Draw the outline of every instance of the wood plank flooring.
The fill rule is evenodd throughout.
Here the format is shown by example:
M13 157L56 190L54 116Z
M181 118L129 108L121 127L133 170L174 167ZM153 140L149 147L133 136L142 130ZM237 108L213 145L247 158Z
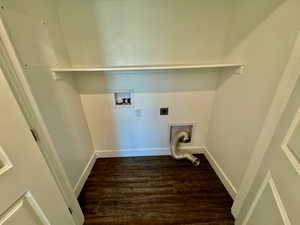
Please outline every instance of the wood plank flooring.
M86 220L85 225L199 225L233 225L234 221L230 211L232 200L206 159L203 155L197 155L201 158L201 163L199 167L194 167L189 161L183 160L179 161L173 159L169 156L142 157L120 158L98 159L79 197L79 201L85 215Z

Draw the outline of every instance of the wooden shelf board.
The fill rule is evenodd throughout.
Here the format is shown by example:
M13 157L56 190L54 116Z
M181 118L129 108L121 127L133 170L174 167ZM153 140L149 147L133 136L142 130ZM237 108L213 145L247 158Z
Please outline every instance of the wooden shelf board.
M137 71L158 70L173 70L194 69L199 69L220 68L238 68L244 66L241 64L189 64L191 65L188 64L184 65L156 65L136 66L130 66L110 67L105 67L85 68L53 68L52 71L55 72L101 72L120 71Z

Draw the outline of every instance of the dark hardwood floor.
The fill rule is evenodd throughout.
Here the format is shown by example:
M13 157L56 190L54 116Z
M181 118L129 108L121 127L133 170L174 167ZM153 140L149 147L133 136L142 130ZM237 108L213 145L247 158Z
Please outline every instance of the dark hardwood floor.
M98 159L79 197L79 200L86 219L85 225L178 225L233 225L234 221L230 211L232 200L206 159L203 155L198 155L201 159L201 163L199 167L195 167L188 161L184 160L180 161L172 159L170 156L140 157L122 158Z

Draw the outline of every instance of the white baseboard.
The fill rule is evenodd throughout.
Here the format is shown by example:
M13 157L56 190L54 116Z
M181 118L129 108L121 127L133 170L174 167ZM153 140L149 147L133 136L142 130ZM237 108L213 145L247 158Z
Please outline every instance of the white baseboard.
M126 157L147 156L153 156L166 155L170 155L170 149L168 148L140 148L138 149L130 149L110 150L96 150L96 157L99 158L103 158L122 157ZM204 153L204 148L199 146L186 146L179 148L182 150L189 153L194 154L199 154Z
M213 156L208 150L208 149L204 147L204 153L207 159L214 170L225 187L226 189L229 193L232 198L235 199L236 195L237 195L237 191L233 184L226 174L225 173L221 167L217 162Z
M141 149L131 149L109 150L96 150L91 157L80 177L76 185L75 184L74 192L76 196L78 196L86 181L95 163L97 158L103 158L124 157L147 156L170 155L170 151L169 148L145 148ZM179 149L192 154L204 154L212 167L227 190L233 199L234 199L237 194L237 190L236 189L228 177L217 162L209 151L205 147L199 146L186 146Z
M169 148L146 148L142 149L132 149L110 150L96 150L92 155L90 159L82 173L79 179L74 188L74 194L78 197L95 163L97 158L102 158L123 157L145 156L167 155L171 155L170 154ZM204 153L204 149L203 147L195 146L188 146L184 147L179 148L186 152L193 154L199 154Z
M97 155L96 157L96 152L94 152L91 157L85 168L82 173L78 181L75 186L73 191L76 197L78 197L87 179L90 174L93 167L96 161Z

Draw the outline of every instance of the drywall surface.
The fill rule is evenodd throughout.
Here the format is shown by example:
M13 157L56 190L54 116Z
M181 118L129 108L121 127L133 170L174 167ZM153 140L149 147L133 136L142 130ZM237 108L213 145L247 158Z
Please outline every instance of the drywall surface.
M219 61L222 57L222 53L229 30L234 0L189 0L188 2L180 0L93 0L86 1L78 0L57 0L60 19L62 25L67 46L73 66L133 65L154 64L189 64L203 62L212 62Z
M102 73L79 73L77 76L77 83L88 124L96 150L101 151L142 151L146 154L151 154L168 150L169 142L169 123L194 123L193 140L189 147L200 147L205 145L215 90L219 76L218 71L204 70L205 71L193 70L188 71L171 71L157 72L112 73L108 74ZM116 108L113 103L113 90L124 90L129 89L134 90L134 108ZM160 116L160 107L169 107L169 116Z
M69 178L70 183L74 187L91 156L93 149L92 143L82 109L80 99L74 87L72 78L66 76L64 80L59 82L55 82L50 71L50 67L69 65L68 55L63 42L63 38L58 19L53 2L44 0L40 0L36 1L32 0L24 2L9 0L2 3L4 7L2 11L4 21L24 69L26 75L34 96L54 142L58 154Z
M239 187L246 169L253 149L272 100L274 94L287 62L297 33L300 29L299 18L300 1L294 0L278 0L250 1L243 0L237 1L236 12L231 34L225 54L226 60L242 60L246 66L243 76L228 76L224 74L218 86L210 128L208 141L207 145L208 149L231 180L237 190Z
M72 66L89 66L163 64L186 64L212 62L217 62L221 60L225 41L229 34L234 0L209 1L205 0L192 0L187 3L180 0L108 0L92 0L88 1L74 0L57 0L58 11ZM201 72L197 70L190 71L169 71L114 73L107 74L95 73L78 73L76 79L85 113L96 150L145 149L159 149L168 147L168 124L174 122L191 122L196 123L193 146L201 146L205 144L208 126L208 122L219 72L206 70ZM112 93L113 89L132 89L135 93L135 108L120 109L113 106ZM159 116L159 107L170 107L170 116ZM136 116L136 109L142 116Z
M49 71L50 67L101 65L175 64L207 62L218 62L221 58L225 40L228 34L233 5L233 0L212 1L202 0L193 0L186 4L179 0L156 1L118 0L100 0L82 1L78 0L36 1L31 0L27 2L6 1L4 12L10 32L36 99L45 118L59 154L73 187L92 153L92 148L99 150L116 150L126 148L159 148L168 146L168 122L191 122L196 124L193 145L204 145L205 141L218 71L198 73L195 69L190 72L141 72L134 74L118 74L105 76L91 75L77 76L77 82L81 95L81 101L76 94L76 88L70 75L64 75L64 79L54 82ZM136 92L134 109L125 109L118 111L111 104L111 89L132 89ZM159 107L170 106L170 116L157 118ZM136 141L127 141L122 135L127 133L128 129L136 131L137 137ZM93 147L83 115L80 101L82 102L95 147ZM141 109L141 117L137 119L135 109ZM148 125L156 124L159 120L160 126L147 129ZM103 110L109 110L110 115L103 115ZM138 120L129 126L127 121ZM55 9L55 2L59 13L58 19ZM104 120L103 126L95 122ZM122 131L121 141L113 139L120 139L118 135ZM138 133L138 129L143 128L144 132ZM105 130L112 130L106 136ZM99 97L101 104L97 104Z

